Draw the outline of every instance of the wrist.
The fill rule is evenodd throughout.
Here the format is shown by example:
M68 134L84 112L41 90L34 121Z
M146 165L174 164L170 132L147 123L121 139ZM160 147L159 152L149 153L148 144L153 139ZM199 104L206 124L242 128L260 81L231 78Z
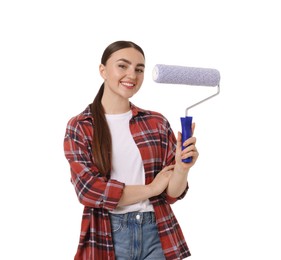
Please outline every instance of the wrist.
M190 168L183 167L180 165L176 163L175 165L174 172L174 173L178 174L182 174L183 175L188 174Z
M152 183L145 185L146 189L146 193L148 194L149 198L155 196L159 194L156 194L156 192L155 188Z

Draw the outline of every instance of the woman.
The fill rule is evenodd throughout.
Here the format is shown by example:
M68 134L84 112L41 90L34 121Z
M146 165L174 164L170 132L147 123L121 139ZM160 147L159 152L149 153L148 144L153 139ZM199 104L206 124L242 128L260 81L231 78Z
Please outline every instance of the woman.
M70 165L71 173L71 179L79 200L84 206L79 246L75 256L75 260L132 259L182 259L191 255L184 238L182 231L169 205L184 197L188 189L187 178L189 170L195 163L198 157L195 136L184 141L185 149L181 150L181 136L179 132L176 139L167 119L159 113L142 109L135 106L129 100L140 88L144 79L145 57L143 50L133 42L127 41L118 41L109 45L104 51L99 69L100 74L104 81L93 102L80 114L70 119L67 126L64 142L65 155ZM182 158L192 157L192 162L183 164Z

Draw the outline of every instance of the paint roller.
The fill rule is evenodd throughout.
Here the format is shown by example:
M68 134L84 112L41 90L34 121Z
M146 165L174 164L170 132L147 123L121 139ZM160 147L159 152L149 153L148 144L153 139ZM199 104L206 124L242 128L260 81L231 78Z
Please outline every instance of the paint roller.
M156 64L153 70L153 80L158 83L173 84L179 84L199 86L204 86L217 87L216 93L186 108L185 113L185 117L180 118L181 122L182 132L182 149L184 149L183 142L191 137L192 116L188 116L188 110L206 101L220 93L220 85L219 87L220 79L220 74L218 70L210 68L205 68L189 67L173 65ZM186 163L191 162L192 158L191 157L181 160Z

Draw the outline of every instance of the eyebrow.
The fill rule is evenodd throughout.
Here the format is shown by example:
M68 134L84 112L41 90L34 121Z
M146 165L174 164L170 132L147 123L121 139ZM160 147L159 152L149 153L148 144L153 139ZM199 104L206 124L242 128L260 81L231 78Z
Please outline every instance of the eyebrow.
M132 64L129 60L122 58L120 59L118 59L117 62L120 61L122 61L131 65ZM138 67L144 67L146 66L142 63L138 63L137 66Z

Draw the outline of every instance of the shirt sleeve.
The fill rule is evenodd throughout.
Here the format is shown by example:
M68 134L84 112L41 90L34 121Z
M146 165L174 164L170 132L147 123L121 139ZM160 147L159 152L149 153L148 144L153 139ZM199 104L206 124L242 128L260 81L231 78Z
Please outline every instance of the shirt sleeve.
M93 162L92 157L90 138L86 135L90 131L86 129L93 126L89 124L83 124L74 118L69 121L67 125L64 141L64 154L70 165L71 181L74 186L78 199L82 205L97 208L104 208L108 210L111 210L116 208L122 194L125 184L112 179L109 179L101 174Z
M187 192L189 187L188 188L188 184L187 182L187 186L183 193L178 197L176 198L169 196L166 192L164 196L165 196L165 201L166 199L167 203L172 204L179 200L183 199L185 196Z

